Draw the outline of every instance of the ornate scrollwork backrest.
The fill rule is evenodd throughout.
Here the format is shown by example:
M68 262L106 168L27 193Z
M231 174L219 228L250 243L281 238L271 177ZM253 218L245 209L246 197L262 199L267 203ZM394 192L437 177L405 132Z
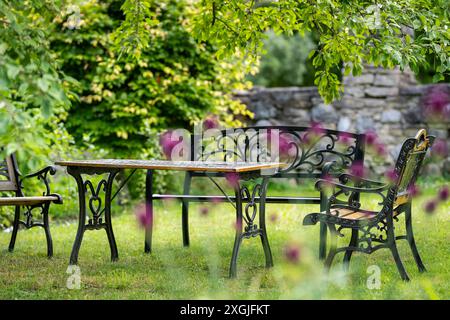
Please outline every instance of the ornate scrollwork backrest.
M325 129L317 129L305 127L271 126L262 126L260 127L252 127L210 131L202 138L197 136L193 138L197 143L193 153L193 160L208 161L231 161L262 162L273 161L287 163L286 167L280 170L281 174L290 172L297 173L305 173L320 176L322 167L326 162L333 161L337 164L335 168L344 169L349 167L356 161L363 161L364 149L364 135L341 132Z
M7 158L0 162L0 191L18 191L17 167L14 155L11 155L6 157Z
M415 138L408 138L403 144L395 166L395 173L396 181L395 185L396 189L396 193L395 206L403 204L408 201L411 188L414 184L419 174L428 149L433 144L435 137L433 136L428 136L425 129L420 129Z

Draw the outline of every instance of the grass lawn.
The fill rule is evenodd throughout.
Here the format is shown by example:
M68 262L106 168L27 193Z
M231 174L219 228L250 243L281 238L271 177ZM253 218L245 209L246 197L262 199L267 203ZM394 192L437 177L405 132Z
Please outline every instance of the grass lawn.
M228 269L234 237L233 222L234 210L229 204L209 205L210 210L206 216L200 214L201 205L192 205L190 221L191 231L191 247L182 248L180 206L176 203L159 203L155 209L154 252L150 255L143 254L143 230L139 228L131 208L122 208L123 212L114 211L113 223L120 256L119 262L111 263L105 231L86 231L79 257L79 265L81 272L81 290L66 288L68 260L76 231L76 223L53 221L52 230L55 251L54 258L47 260L44 232L37 228L19 233L14 254L7 251L10 233L0 232L0 299L228 299L450 299L450 203L441 203L433 215L426 214L422 209L425 201L434 196L439 186L448 182L442 180L437 183L424 183L424 193L413 202L413 221L417 244L428 271L422 275L418 272L407 242L400 239L399 246L400 254L412 280L409 284L401 281L389 250L381 250L371 255L354 254L349 273L343 273L341 266L342 254L338 255L329 278L324 275L322 264L317 260L318 238L318 226L303 227L301 223L305 214L316 211L318 206L298 205L268 205L268 233L276 267L268 270L264 268L264 257L259 238L244 240L238 260L238 278L232 280L228 279ZM367 289L368 266L377 265L381 271L381 289ZM300 257L297 263L286 261L283 251L287 244L300 247ZM397 232L404 232L402 217L399 222ZM350 241L347 234L341 241ZM376 200L372 198L371 203L375 206ZM76 202L75 198L65 200Z

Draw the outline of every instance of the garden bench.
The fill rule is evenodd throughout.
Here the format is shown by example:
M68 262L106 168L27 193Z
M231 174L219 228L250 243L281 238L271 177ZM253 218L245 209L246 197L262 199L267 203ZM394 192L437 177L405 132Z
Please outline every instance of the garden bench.
M214 135L191 134L190 141L191 148L190 157L192 161L235 161L258 162L270 160L284 163L288 165L270 178L272 179L294 178L298 180L309 179L314 181L326 175L336 175L341 169L347 169L354 164L362 165L364 160L365 135L318 128L287 126L258 126L254 127L236 128L216 131ZM194 195L190 193L193 178L200 178L211 177L211 174L200 172L186 172L182 194L153 194L153 200L176 199L180 200L182 204L182 230L184 246L189 246L189 232L188 219L190 202L211 202L224 201L228 198L235 199L231 196L219 195ZM318 204L323 211L325 203L320 193L315 197L293 196L270 196L270 191L265 199L265 203L290 204ZM321 227L321 241L319 253L320 258L325 258L326 238L327 227L324 223ZM273 136L278 142L278 149L285 152L277 159L273 159L273 151L271 147ZM213 177L226 177L221 173L215 173ZM256 202L260 201L257 196Z
M53 203L61 204L62 200L61 196L55 193L51 193L49 183L47 179L48 174L53 175L56 173L55 167L49 166L32 174L21 176L17 164L15 155L11 154L2 162L0 162L0 192L14 192L16 196L0 196L0 206L15 206L15 213L11 238L8 251L12 252L14 248L17 234L20 226L24 226L28 229L38 226L44 228L47 242L47 256L52 258L53 252L53 246L50 232L48 215L50 204ZM36 196L25 196L23 189L23 181L31 178L36 178L44 183L45 187L45 191L42 195ZM35 211L42 215L42 222L34 222ZM20 220L22 207L25 209L23 213L26 219L24 221Z
M336 254L340 252L345 252L344 260L344 266L347 270L353 251L369 254L383 248L390 249L402 279L408 282L409 278L398 252L396 241L402 239L407 240L412 251L413 256L420 272L426 271L416 246L412 226L412 195L414 184L419 173L428 148L433 144L434 136L428 136L423 128L417 133L416 137L407 139L403 144L393 172L393 182L387 184L362 178L348 174L341 174L336 182L328 180L319 180L316 184L316 188L324 194L326 199L326 206L321 212L308 214L303 221L303 225L314 225L318 222L326 224L330 232L331 244L324 266L329 269ZM380 211L364 210L355 194L361 195L365 193L379 196L381 200L381 207ZM395 235L395 227L394 223L403 212L405 215L406 235ZM337 239L345 229L351 229L351 239L348 246L337 248Z

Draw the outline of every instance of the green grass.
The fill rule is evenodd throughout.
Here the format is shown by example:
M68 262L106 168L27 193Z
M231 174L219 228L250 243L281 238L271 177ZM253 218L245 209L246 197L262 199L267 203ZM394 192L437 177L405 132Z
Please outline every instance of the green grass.
M232 280L228 279L228 269L234 237L233 223L234 209L228 204L210 205L210 213L203 217L199 212L200 205L191 205L191 247L183 248L181 243L180 206L175 203L158 204L155 209L154 252L150 255L143 254L143 230L138 227L132 209L123 207L123 212L114 212L113 222L120 258L118 262L112 264L104 230L86 232L79 257L79 266L81 270L81 290L70 290L66 288L68 260L76 230L76 222L52 223L55 252L54 258L47 260L44 232L37 228L19 233L14 254L7 251L10 233L0 232L0 299L258 299L450 299L450 254L449 249L450 203L442 203L433 215L424 214L422 206L435 193L441 183L424 182L428 189L422 196L414 200L413 221L417 243L428 272L422 274L418 272L406 241L399 242L400 253L412 281L408 283L401 281L394 262L388 250L381 250L371 255L354 254L349 274L342 273L341 265L342 255L338 255L329 278L324 275L322 264L317 260L318 226L303 227L301 222L305 214L316 211L318 206L296 205L268 205L268 216L276 214L276 222L268 222L268 231L275 264L275 268L265 270L263 252L258 238L244 240L238 260L238 278ZM377 265L381 271L381 288L372 290L367 289L367 267ZM287 244L299 245L300 249L300 260L295 264L285 260L283 250ZM404 231L402 217L398 223L398 233ZM348 235L340 241L350 241ZM371 204L375 207L375 199L371 199Z

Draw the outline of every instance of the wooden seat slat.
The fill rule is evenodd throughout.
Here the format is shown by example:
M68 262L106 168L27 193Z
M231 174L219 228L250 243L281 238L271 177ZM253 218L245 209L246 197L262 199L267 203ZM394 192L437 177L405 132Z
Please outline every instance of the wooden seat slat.
M56 196L33 196L29 197L1 197L0 200L0 206L13 205L32 205L41 203L59 201L60 199Z

